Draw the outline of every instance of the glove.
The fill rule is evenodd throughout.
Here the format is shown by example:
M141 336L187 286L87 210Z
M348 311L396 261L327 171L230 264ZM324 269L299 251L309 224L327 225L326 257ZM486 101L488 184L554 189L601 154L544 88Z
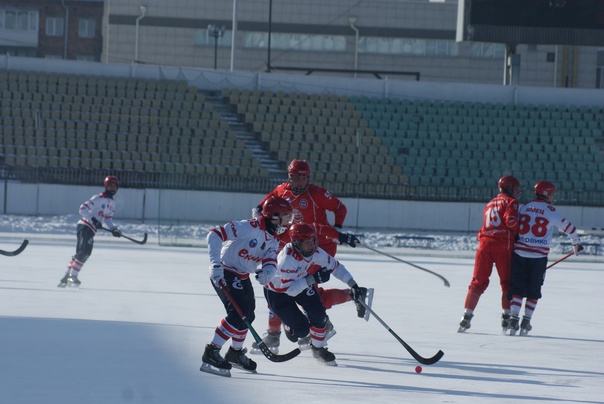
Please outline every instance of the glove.
M216 287L220 287L220 283L225 281L224 280L224 270L222 265L220 264L211 264L210 267L210 278Z
M315 283L324 283L328 281L330 279L331 273L328 269L324 267L316 271L313 275L309 275L306 277L307 283L310 286Z
M575 244L577 245L572 245L574 252L574 253L577 257L583 250L584 252L584 248L582 244Z
M120 237L122 236L122 232L116 227L112 229L111 228L111 232L114 237Z
M102 229L103 226L101 222L94 217L91 220L96 229Z
M340 224L334 224L333 228L334 227L341 230L342 229L342 225Z
M355 283L350 289L350 295L355 304L357 310L357 314L359 318L364 318L366 312L365 301L367 290L368 289L360 287Z
M273 272L266 269L261 269L256 273L255 277L261 285L267 285L270 281L272 278L274 274Z
M252 208L252 218L257 218L261 216L261 214L262 208L259 206L257 207Z
M365 300L366 292L367 288L361 288L356 284L350 288L350 292L352 300L356 302L363 301Z
M347 244L352 247L355 248L357 244L361 244L358 238L354 235L349 233L342 233L340 232L338 236L338 241L339 239L340 244Z

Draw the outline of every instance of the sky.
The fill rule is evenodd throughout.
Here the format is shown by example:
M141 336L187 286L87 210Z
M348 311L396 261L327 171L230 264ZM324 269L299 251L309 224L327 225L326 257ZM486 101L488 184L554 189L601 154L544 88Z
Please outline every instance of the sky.
M0 401L13 404L54 403L68 404L119 403L263 403L279 399L295 403L604 403L604 293L604 254L571 257L548 270L542 295L532 320L533 329L527 337L501 335L498 279L495 273L476 310L471 329L462 334L456 332L463 310L463 303L472 272L475 243L473 235L434 234L432 248L393 247L393 233L365 232L365 244L442 275L451 283L448 289L437 276L365 248L340 246L337 258L347 267L361 286L374 288L373 309L388 327L371 318L359 320L352 302L336 306L328 311L337 333L327 344L336 357L337 367L323 366L307 350L288 362L274 364L261 355L249 355L259 364L256 375L233 369L231 379L200 372L201 356L225 310L208 281L208 256L206 247L159 246L155 224L118 223L127 235L138 239L149 231L149 242L142 246L101 233L95 239L94 252L80 273L80 289L60 289L56 287L75 248L75 216L32 217L0 215L0 250L15 250L24 238L31 242L18 257L0 257ZM435 365L424 365L421 373L414 372L418 364L387 328L399 336L422 356L429 357L441 349L445 356ZM262 335L266 329L267 310L260 285L254 281L257 303L255 330ZM181 230L201 240L211 224L199 224ZM296 345L281 337L282 354ZM338 279L331 279L326 288L346 288ZM562 256L559 247L550 256L550 263ZM254 340L249 333L245 344L248 348Z

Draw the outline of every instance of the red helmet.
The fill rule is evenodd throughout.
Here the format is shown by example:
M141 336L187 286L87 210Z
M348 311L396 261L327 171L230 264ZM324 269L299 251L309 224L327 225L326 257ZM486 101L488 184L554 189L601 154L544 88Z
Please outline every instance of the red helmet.
M291 242L295 250L303 256L308 257L312 256L315 252L317 248L317 239L315 229L310 225L303 223L295 223L289 229L289 233L291 240Z
M510 175L506 175L501 177L498 182L498 186L501 192L516 199L520 191L520 182L514 177Z
M107 176L104 181L104 185L106 189L109 183L110 184L115 184L118 189L119 187L119 181L117 177L115 176Z
M539 181L534 185L535 193L537 199L542 199L549 203L553 203L555 199L556 190L556 186L552 183L547 181Z
M299 160L295 159L291 161L288 167L288 177L290 184L291 191L295 194L300 194L305 192L308 188L310 184L310 180L311 170L309 165L306 160Z
M267 230L272 234L274 233L281 234L285 232L292 219L292 207L289 201L281 197L275 196L271 196L263 203L261 214L266 220ZM273 222L273 218L277 220L277 223Z

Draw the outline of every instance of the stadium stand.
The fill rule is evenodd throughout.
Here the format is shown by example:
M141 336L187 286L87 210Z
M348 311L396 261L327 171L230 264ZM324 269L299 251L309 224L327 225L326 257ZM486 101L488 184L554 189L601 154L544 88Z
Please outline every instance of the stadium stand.
M131 179L144 178L140 186L165 174L219 175L225 172L240 174L251 167L257 167L259 176L268 176L234 133L197 88L189 86L186 81L177 81L68 75L0 70L2 143L0 153L6 166L25 167L40 169L63 169L84 172L97 169L111 170Z
M313 168L313 180L339 195L386 198L482 201L492 196L494 180L505 174L517 175L526 188L538 180L547 179L560 185L559 201L572 204L598 205L604 201L604 159L601 147L604 142L604 107L521 105L452 101L397 99L295 92L225 89L220 93L203 92L184 81L24 72L0 69L0 122L1 126L0 163L5 177L27 181L85 183L97 178L99 170L116 172L131 187L160 186L189 189L224 189L265 192L283 179L286 165L295 157L309 160ZM225 116L225 110L253 139L256 145L279 169L271 172Z

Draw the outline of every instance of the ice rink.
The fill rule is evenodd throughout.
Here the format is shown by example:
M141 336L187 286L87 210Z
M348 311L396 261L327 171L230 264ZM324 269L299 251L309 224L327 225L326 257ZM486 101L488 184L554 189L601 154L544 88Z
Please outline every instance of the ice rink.
M550 269L532 322L534 329L528 337L502 336L499 329L500 295L497 274L477 307L471 329L465 334L456 333L473 264L472 255L439 254L431 250L386 250L401 258L441 274L451 282L449 289L435 276L363 248L340 247L338 258L363 286L375 288L373 309L397 334L423 356L433 356L440 348L445 354L441 361L415 374L417 363L391 334L372 317L368 322L358 318L352 302L337 306L328 312L338 333L329 341L329 349L336 355L338 367L323 366L307 351L287 363L272 363L261 355L252 356L258 363L258 374L250 374L233 368L231 379L200 372L201 355L224 311L209 282L207 248L160 247L153 236L144 247L105 235L96 237L94 253L80 274L81 289L60 289L56 287L75 248L75 234L36 234L1 232L0 249L14 250L23 238L31 239L28 248L17 257L0 257L0 402L13 404L218 403L260 403L285 401L291 403L603 403L604 395L604 265L602 257L572 257ZM258 299L254 327L261 335L266 329L267 310L260 285L254 281ZM282 336L281 354L296 346ZM337 279L329 281L328 287L345 288ZM247 334L246 347L254 340L251 334ZM561 256L552 255L550 263Z

